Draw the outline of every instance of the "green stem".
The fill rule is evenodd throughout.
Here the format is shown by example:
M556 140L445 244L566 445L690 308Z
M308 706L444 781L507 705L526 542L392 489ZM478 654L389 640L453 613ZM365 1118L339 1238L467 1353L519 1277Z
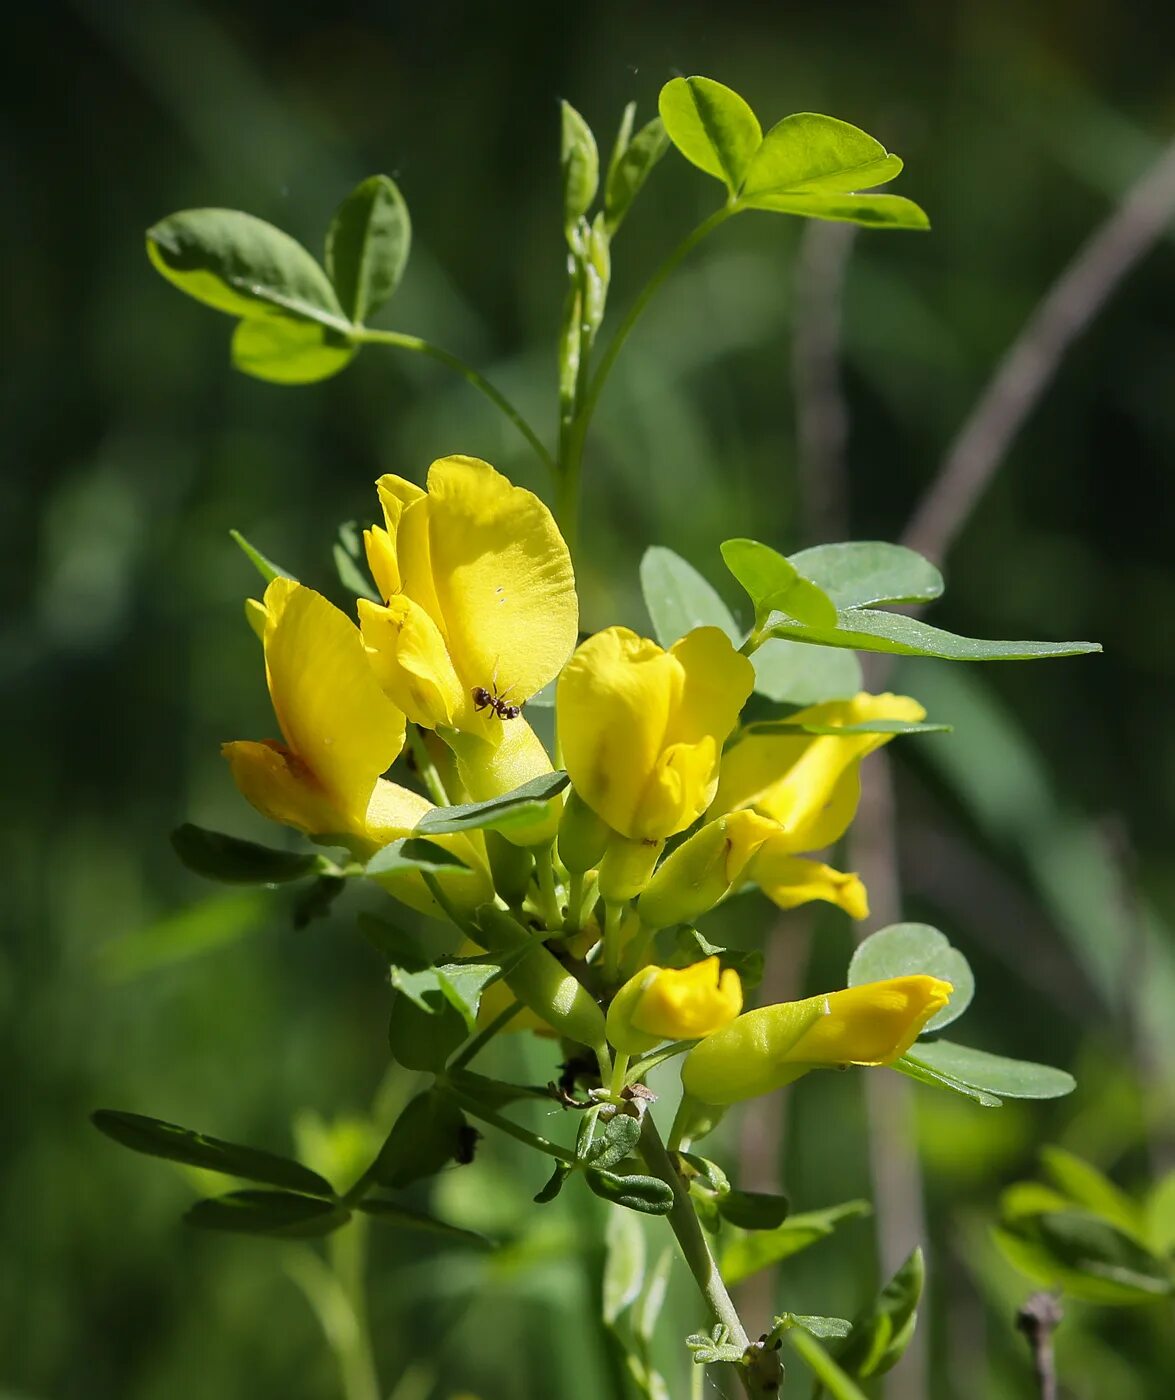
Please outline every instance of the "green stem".
M670 1159L650 1113L646 1112L642 1124L641 1153L650 1172L670 1185L674 1194L674 1204L667 1217L687 1264L716 1322L726 1325L731 1343L744 1352L750 1343L747 1334L709 1248L686 1188ZM737 1373L750 1394L745 1368L740 1366Z
M564 927L564 919L555 884L553 865L553 844L534 848L534 864L541 900L541 907L546 927L552 932L556 932Z
M501 411L524 437L552 475L559 475L554 458L528 422L507 398L488 380L471 366L452 353L419 337L398 332L356 327L349 332L349 339L358 343L379 344L409 350L433 359L458 373L477 389Z
M515 1000L472 1037L453 1057L448 1065L449 1069L461 1069L500 1031L522 1010L522 1002Z
M636 1083L660 1064L691 1049L698 1043L696 1039L687 1039L670 1043L636 1061L627 1072L626 1083L631 1084Z
M618 1050L613 1065L610 1086L611 1097L616 1101L620 1103L622 1091L626 1085L630 1058L628 1054Z
M450 805L443 783L423 736L422 730L416 724L408 723L407 730L409 745L419 773L426 786L433 801L438 806L446 806Z
M354 1216L348 1226L329 1236L328 1250L331 1266L349 1306L354 1325L341 1329L335 1340L345 1400L379 1400L382 1395L374 1360L365 1298L364 1273L366 1260L367 1220Z
M626 910L624 904L616 904L605 902L605 924L603 940L603 956L605 977L608 985L614 985L618 982L620 965L620 931Z
M567 898L567 915L564 921L564 928L567 933L578 932L582 926L585 878L585 872L570 872L568 877Z
M574 1154L557 1144L528 1130L463 1094L452 1086L438 1079L436 1087L453 1100L463 1111L504 1132L522 1143L568 1164L575 1164Z

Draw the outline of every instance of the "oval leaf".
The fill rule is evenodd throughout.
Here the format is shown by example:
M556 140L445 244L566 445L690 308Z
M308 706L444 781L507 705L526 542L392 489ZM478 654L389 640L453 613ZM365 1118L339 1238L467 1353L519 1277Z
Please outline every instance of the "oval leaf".
M941 574L935 566L916 552L905 547L881 541L855 541L811 547L789 557L798 571L822 588L839 608L869 607L881 603L906 604L932 601L941 596L944 586Z
M839 1223L870 1214L871 1208L866 1200L853 1200L820 1210L794 1215L774 1230L756 1232L732 1241L722 1253L721 1272L725 1283L732 1285L767 1267L809 1247L832 1234Z
M157 270L177 287L200 302L230 314L247 317L275 309L343 331L350 328L326 273L301 244L269 223L239 211L212 208L183 211L158 222L147 233L148 255Z
M279 1191L243 1190L215 1198L199 1201L186 1212L183 1218L186 1224L198 1228L285 1238L313 1237L330 1233L350 1220L350 1212L339 1204Z
M863 678L859 661L853 652L831 647L815 647L771 637L750 655L755 674L755 692L777 702L805 706L832 699L851 698L863 688Z
M755 607L757 625L774 609L812 626L837 626L837 610L830 598L815 584L801 574L793 563L770 547L752 539L732 539L722 543L721 552L728 569L747 593Z
M591 1191L611 1203L645 1214L664 1215L672 1209L674 1199L673 1188L660 1178L638 1174L624 1176L591 1167L584 1172Z
M636 197L653 169L662 158L668 147L669 140L662 120L658 117L648 122L621 150L619 142L608 172L605 190L605 224L609 234L615 234Z
M397 1202L382 1197L367 1197L359 1202L358 1208L364 1213L386 1224L440 1235L453 1240L484 1247L492 1247L492 1242L479 1234L450 1224L426 1213L404 1207Z
M1065 1096L1077 1086L1071 1074L1057 1068L1000 1056L945 1041L919 1043L904 1059L944 1075L962 1085L1010 1098L1045 1099Z
M432 836L479 829L503 829L526 824L544 815L544 803L567 787L569 779L565 771L558 770L539 776L509 792L485 801L432 809L421 818L413 830L421 836Z
M717 625L736 645L741 639L742 633L726 605L711 584L691 565L672 550L659 546L651 546L646 550L640 565L640 580L644 599L658 644L667 648L696 627Z
M931 1087L945 1089L966 1097L982 1106L998 1108L1002 1106L1002 1099L983 1090L964 1083L918 1062L908 1053L893 1063L891 1067L917 1082Z
M929 218L919 205L906 198L888 194L850 194L842 195L814 193L810 194L775 194L761 195L746 201L742 207L830 221L855 223L866 227L923 230L930 229Z
M812 627L785 619L771 620L770 635L798 641L890 654L935 657L941 659L965 661L1028 660L1094 653L1102 650L1100 644L1085 642L1058 642L1010 641L969 638L951 633L904 615L863 609L846 609L839 612L837 628Z
M334 1194L329 1182L298 1162L261 1150L210 1137L168 1122L139 1114L110 1110L97 1110L90 1119L100 1131L120 1144L137 1152L250 1180L263 1182L313 1196L331 1198Z
M363 181L346 197L335 212L326 238L325 265L345 314L355 323L362 323L392 296L403 274L411 244L411 224L407 206L395 182L385 175L375 175Z
M171 843L183 864L196 873L221 882L247 884L274 884L300 879L314 872L321 858L315 854L278 851L259 844L186 823L171 832Z
M372 1177L379 1185L399 1190L418 1180L435 1174L451 1161L460 1159L467 1126L464 1116L452 1101L435 1090L430 1090L411 1099L395 1122L372 1170Z
M849 966L847 984L853 986L909 975L924 974L950 982L953 989L948 1005L929 1021L924 1029L926 1033L938 1030L955 1021L970 1006L974 993L974 978L967 960L938 929L922 923L900 923L881 929L863 941L854 953Z
M798 113L782 119L766 133L749 166L742 192L744 198L773 193L792 192L843 194L867 189L895 178L902 168L902 161L865 132L844 121L814 113Z
M700 169L724 182L733 195L739 191L752 158L763 140L760 125L749 105L735 92L719 83L704 77L674 78L662 88L659 97L659 112L669 138L684 157Z
M231 357L234 367L250 376L270 383L296 385L317 382L331 377L346 367L358 352L358 347L350 342L336 329L280 312L267 312L260 315L253 315L239 322L232 337Z
M752 1231L776 1229L785 1221L789 1210L789 1202L786 1196L732 1189L720 1197L716 1206L723 1219L739 1228Z

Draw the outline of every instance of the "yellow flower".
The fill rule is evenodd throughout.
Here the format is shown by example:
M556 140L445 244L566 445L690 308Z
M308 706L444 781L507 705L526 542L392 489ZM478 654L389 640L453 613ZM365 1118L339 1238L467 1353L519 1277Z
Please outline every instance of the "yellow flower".
M371 673L357 627L321 595L287 578L277 578L267 586L263 604L254 603L249 612L262 637L269 692L284 741L236 741L222 746L236 782L245 797L266 816L313 836L334 837L364 854L408 833L417 818L405 811L405 800L416 796L379 777L403 749L405 717L384 695Z
M855 1065L890 1065L907 1051L933 1016L949 1003L952 984L933 977L919 974L879 981L796 1002L782 1003L747 1012L691 1050L683 1063L682 1082L688 1096L701 1103L722 1106L770 1092L816 1068Z
M672 969L650 966L643 969L620 988L609 1008L606 1025L608 1039L615 1048L626 1054L642 1054L665 1040L691 1039L707 1036L729 1024L741 1011L743 998L739 975L732 969L721 970L717 956L713 956L683 969Z
M859 770L861 759L894 737L884 733L827 735L751 732L740 738L723 756L721 779L710 815L715 816L740 808L750 808L774 820L789 839L791 852L820 850L836 842L848 828L859 802ZM890 694L872 695L862 692L852 699L824 702L796 712L790 720L837 728L882 720L922 721L926 710L912 698Z
M569 552L548 509L533 493L514 486L484 461L454 455L431 464L426 492L403 478L386 474L377 484L386 524L364 532L368 561L385 604L359 600L360 624L373 669L387 695L414 721L428 728L459 727L496 741L516 720L500 718L491 706L476 707L482 693L519 707L556 676L574 647L578 628L578 607Z
M710 805L718 785L718 764L723 742L733 728L754 683L753 668L717 627L696 628L668 651L624 628L612 627L591 637L577 651L560 676L557 693L557 720L564 761L577 794L615 831L634 841L657 841L685 829Z
M776 821L749 810L737 810L704 825L660 864L639 900L638 911L643 922L654 929L694 921L742 885L754 883L781 908L790 908L811 900L823 900L844 909L852 918L865 918L868 912L865 888L855 874L840 872L825 864L793 854L795 847L792 839Z

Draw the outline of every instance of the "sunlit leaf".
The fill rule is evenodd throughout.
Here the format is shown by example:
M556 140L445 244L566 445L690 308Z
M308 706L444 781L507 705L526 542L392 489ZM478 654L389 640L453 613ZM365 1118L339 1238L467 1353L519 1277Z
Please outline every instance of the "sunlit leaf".
M294 579L293 575L261 553L238 530L230 529L229 535L242 551L267 583L278 577Z
M234 330L231 345L232 363L236 368L253 377L275 384L302 385L327 379L345 368L358 352L358 346L348 342L342 333L333 327L310 321L282 312L272 311L242 319Z
M765 194L746 201L743 207L829 221L848 222L874 228L924 230L930 227L929 219L921 207L907 198L888 194Z
M696 627L717 626L737 645L743 635L729 610L710 583L691 565L670 549L660 546L650 546L645 552L640 565L640 578L643 596L653 627L654 636L661 646L667 648Z
M749 596L754 606L757 626L775 609L808 625L819 627L836 627L837 611L829 596L801 573L792 562L768 546L752 539L733 539L722 542L721 553L727 567Z
M938 569L916 552L902 546L878 541L855 541L815 546L790 556L790 562L805 576L821 587L839 608L860 608L884 603L901 604L933 601L943 593L943 579Z
M624 145L618 142L608 171L605 188L605 221L609 234L615 234L652 170L663 156L670 143L661 118L655 117L630 139L623 129ZM636 104L630 104L625 116L630 128Z
M408 209L395 182L385 175L376 175L362 181L342 202L334 215L326 238L325 265L344 312L356 323L362 323L392 296L403 274L411 244L411 225Z
M755 692L777 702L804 706L832 699L851 698L862 689L863 681L860 663L852 651L831 647L819 647L773 638L760 645L751 656L756 678Z
M752 159L762 140L761 128L751 108L738 94L716 81L703 77L674 78L662 88L659 97L659 112L669 138L685 158L707 173L723 181L732 194L738 193Z
M751 161L740 193L745 200L780 192L841 194L864 190L893 179L902 169L902 160L886 151L878 141L849 123L824 115L804 112L785 117L767 132Z
M966 1086L1007 1098L1049 1099L1066 1095L1077 1086L1073 1077L1063 1070L1031 1062L1012 1059L946 1041L920 1042L903 1058L915 1065L927 1068Z
M587 211L595 197L599 180L599 162L597 146L591 129L578 111L564 100L561 104L561 146L560 161L562 176L564 228L569 232Z
M421 836L431 836L483 829L503 830L525 825L544 815L546 802L565 788L569 780L566 771L558 770L539 776L504 794L481 802L434 808L423 816L413 830Z

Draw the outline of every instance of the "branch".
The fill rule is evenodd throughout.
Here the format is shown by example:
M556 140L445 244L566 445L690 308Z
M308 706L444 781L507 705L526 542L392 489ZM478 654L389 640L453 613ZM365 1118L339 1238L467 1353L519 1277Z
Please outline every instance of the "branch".
M1060 1299L1050 1292L1039 1292L1032 1295L1017 1313L1016 1325L1025 1336L1033 1355L1034 1369L1040 1400L1056 1400L1057 1391L1053 1339L1053 1335L1063 1316Z
M961 430L912 517L901 542L938 562L946 555L1023 424L1054 375L1068 349L1092 321L1127 274L1161 236L1175 212L1175 146L1175 141L1129 190L1118 207L1082 247L1045 296L1007 352Z

